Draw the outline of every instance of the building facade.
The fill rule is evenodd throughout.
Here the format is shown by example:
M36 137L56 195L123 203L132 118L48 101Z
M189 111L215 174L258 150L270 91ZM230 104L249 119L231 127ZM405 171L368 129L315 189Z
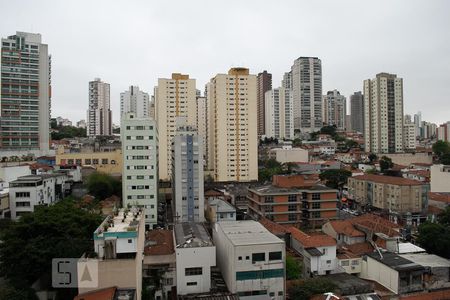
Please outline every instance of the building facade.
M49 150L50 130L51 92L51 58L48 52L48 45L42 43L40 34L21 32L16 32L16 34L2 39L0 60L1 72L0 78L1 88L0 99L1 109L0 116L1 120L0 127L0 152L6 156L11 152L15 155L31 153L42 155L48 154Z
M155 89L155 117L157 124L159 135L159 176L161 180L170 181L172 168L171 159L171 146L172 140L176 133L176 121L177 117L186 117L188 125L192 126L196 126L197 121L196 90L196 83L195 79L190 79L188 75L173 73L171 79L161 78L158 79L158 85Z
M172 194L174 207L174 220L177 222L204 222L204 187L203 164L203 140L192 127L180 123L177 127L177 133L173 139L171 147L172 149Z
M158 134L154 120L149 118L137 118L134 113L128 113L123 116L121 126L122 147L123 163L122 180L123 206L131 205L145 209L144 210L145 223L148 228L156 225L157 221L158 176Z
M150 110L149 103L149 97L148 93L141 91L138 86L130 86L128 91L122 92L120 95L120 107L121 119L126 113L131 112L135 114L137 118L146 118L150 117L149 108Z
M411 117L412 116L407 115L406 114L404 118L403 131L403 141L404 149L407 150L415 150L416 148L416 139L417 135L416 131L416 127L415 123L412 122Z
M294 129L304 133L309 133L320 130L323 125L322 114L322 69L321 60L316 57L300 57L294 61L294 63L291 69L293 97L294 121Z
M217 74L207 86L208 116L208 145L208 168L213 170L213 177L215 181L236 181L241 182L256 181L258 178L257 153L258 141L256 123L257 125L257 101L256 76L249 74L249 69L243 68L231 68L227 74Z
M197 96L196 98L197 102L197 112L196 127L198 135L202 137L203 141L203 156L204 164L202 165L206 166L207 160L207 149L208 141L207 143L208 131L208 123L207 104L206 97L201 96Z
M344 131L346 128L346 98L342 95L336 90L328 91L327 94L323 96L323 115L322 115L324 123L331 126L335 125L339 131L340 130Z
M293 112L293 103L291 90L282 87L267 91L265 94L265 136L280 139L294 139Z
M265 104L265 93L272 89L272 74L265 70L257 75L257 114L258 138L265 134L265 111L266 113Z
M89 82L89 107L87 113L87 136L91 137L100 136L108 136L112 135L112 112L110 108L110 86L107 82L102 82L100 78L96 78L95 80Z
M439 164L437 165L432 165L430 169L430 178L431 192L442 193L450 193L450 166L446 165Z
M365 147L366 152L379 153L394 153L403 152L404 148L403 141L403 79L394 74L382 73L378 73L374 79L368 79L364 81L364 111L365 115L364 128Z
M273 299L285 299L285 288L284 284L285 272L284 262L285 260L285 245L284 241L272 234L261 224L252 220L246 221L226 221L216 223L213 229L213 237L217 250L217 262L228 288L231 293L237 293L243 300L247 296L260 296L265 295Z
M351 129L360 133L364 133L364 97L361 91L359 91L354 93L350 96L351 118Z

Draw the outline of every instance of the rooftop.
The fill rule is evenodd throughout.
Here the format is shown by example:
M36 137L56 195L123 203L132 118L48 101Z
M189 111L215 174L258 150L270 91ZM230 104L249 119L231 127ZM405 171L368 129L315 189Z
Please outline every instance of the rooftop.
M218 212L235 212L236 210L230 203L219 198L212 198L208 200L209 207L210 206L216 206Z
M381 233L389 237L395 237L399 236L398 230L400 227L399 225L383 218L380 216L372 214L366 214L349 219L348 220L355 226L360 230L365 230L370 231L376 233Z
M286 227L283 226L264 217L262 217L259 221L263 226L273 234L278 235L276 236L283 235L289 232Z
M332 192L337 191L333 189L322 185L316 185L309 188L286 188L278 187L271 185L265 185L263 186L258 186L253 188L249 188L249 190L251 190L257 193L262 194L287 194L300 193L305 192L310 190L315 191Z
M10 184L13 183L32 182L37 182L46 179L50 178L54 178L63 176L67 176L65 174L59 173L51 173L53 174L48 174L32 175L28 175L19 177L15 180L10 182Z
M125 237L136 236L137 232L140 218L141 218L141 211L137 208L133 207L131 210L121 209L116 216L107 216L103 222L100 225L94 232L94 239L101 239L105 238L109 236L113 236L117 237L117 233L130 233Z
M364 174L366 175L362 175L353 177L353 179L359 180L370 181L378 183L397 185L409 186L416 185L422 185L425 183L418 181L414 180L400 177L388 176L379 175L371 174Z
M398 252L399 254L414 253L425 252L426 250L418 246L408 242L404 242L406 243L399 243L398 246Z
M202 223L185 223L180 223L175 225L174 229L176 244L176 248L186 248L205 247L209 247L214 246L209 235L204 227Z
M336 246L336 243L337 244L335 239L325 234L318 234L310 235L294 227L289 227L289 229L288 229L291 234L291 236L302 244L304 248L323 247L332 246Z
M233 245L237 246L242 245L250 245L269 244L273 244L284 243L284 242L266 229L261 223L251 220L247 220L245 221L228 221L217 223L217 226L221 227L224 233Z
M400 256L424 267L432 267L430 268L439 267L450 268L450 260L444 258L433 254L423 253L411 253L407 254L401 254Z
M337 233L343 234L352 237L363 237L365 236L364 232L357 230L349 220L337 220L333 221L330 221L330 224L336 232Z
M400 271L423 270L424 270L424 267L412 261L394 253L388 252L382 252L382 258L378 252L373 252L368 254L367 255L367 256L372 258L385 265L395 270Z
M160 229L161 230L152 230L147 233L145 242L144 253L146 255L168 255L174 253L173 235L173 231Z

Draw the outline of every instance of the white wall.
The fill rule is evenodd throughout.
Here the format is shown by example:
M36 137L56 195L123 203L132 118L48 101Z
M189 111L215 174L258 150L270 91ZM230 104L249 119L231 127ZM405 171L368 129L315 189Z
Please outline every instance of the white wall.
M431 175L430 182L431 192L450 192L450 172L442 172L443 165L432 165L430 171L431 171Z
M398 292L399 276L398 272L370 257L367 257L367 261L363 261L363 265L361 271L360 277L364 279L374 280L390 290L397 294Z
M9 182L16 180L17 178L22 176L31 175L31 171L29 165L24 165L26 166L18 166L4 167L0 167L0 177L4 182L4 187L9 187Z

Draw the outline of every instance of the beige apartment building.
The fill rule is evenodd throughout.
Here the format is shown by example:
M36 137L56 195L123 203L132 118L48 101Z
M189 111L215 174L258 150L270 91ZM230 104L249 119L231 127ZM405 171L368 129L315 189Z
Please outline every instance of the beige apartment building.
M412 213L419 213L425 210L427 206L428 200L429 185L426 183L406 178L368 174L348 178L349 200L354 202L359 206L369 205L376 208L399 214Z
M379 153L398 153L404 151L403 138L403 78L398 78L396 74L380 73L373 79L368 79L364 81L364 128L365 148L366 152Z
M171 143L176 131L176 117L186 117L188 125L196 127L197 119L196 82L195 79L190 79L188 75L177 73L173 73L171 79L161 78L158 79L158 84L155 88L154 94L155 96L155 115L159 136L159 180L169 181L171 177Z
M256 75L249 74L249 68L231 68L227 74L217 74L206 86L207 90L208 114L208 168L213 171L214 181L233 181L244 182L253 181L258 179L257 151L258 141L256 124L257 118Z

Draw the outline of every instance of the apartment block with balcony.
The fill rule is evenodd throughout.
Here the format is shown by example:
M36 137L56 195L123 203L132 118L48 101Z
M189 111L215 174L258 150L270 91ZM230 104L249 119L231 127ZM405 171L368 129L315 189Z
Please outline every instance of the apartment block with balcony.
M321 185L317 184L316 180L310 180L301 175L275 175L272 184L254 187L248 189L248 206L250 215L256 218L264 217L272 221L282 224L300 224L313 226L320 225L329 220L337 219L337 191Z

